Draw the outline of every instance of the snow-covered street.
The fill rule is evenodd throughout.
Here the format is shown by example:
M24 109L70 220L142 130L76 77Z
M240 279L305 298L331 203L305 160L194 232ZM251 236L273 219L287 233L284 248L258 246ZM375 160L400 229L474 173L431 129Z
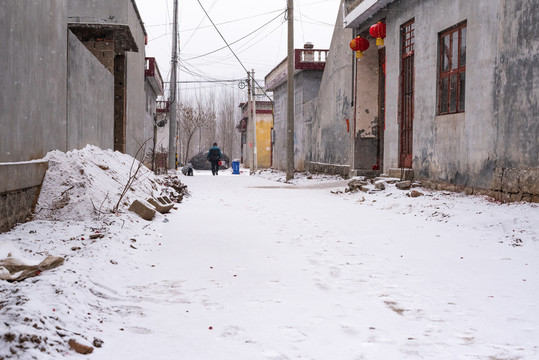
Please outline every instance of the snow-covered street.
M247 176L204 176L199 172L195 177L183 179L193 195L168 222L160 224L156 231L162 235L163 246L149 257L157 265L136 283L145 300L138 303L142 316L131 316L123 320L132 330L117 338L111 348L122 349L122 344L131 343L129 359L143 353L157 358L204 359L500 359L514 358L531 359L539 356L539 336L537 228L531 221L539 212L529 205L496 205L481 199L438 193L419 200L405 197L402 191L369 197L363 194L337 195L331 193L329 186L343 189L346 183L329 181L293 186ZM118 358L125 349L111 357L104 348L101 358Z
M159 215L150 223L128 213L107 220L82 222L35 220L0 236L0 243L19 249L34 248L32 255L47 253L67 256L65 265L19 283L0 282L0 307L1 329L0 358L38 359L81 358L66 345L73 333L79 341L91 345L94 338L104 342L87 359L182 359L195 360L312 359L322 360L391 359L538 359L539 355L539 206L530 203L500 204L484 198L419 189L425 195L414 199L392 186L378 193L343 193L348 181L327 177L299 178L288 184L283 182L284 174L267 172L255 176L231 174L230 169L212 177L210 172L196 171L194 177L179 177L192 194L167 215ZM16 352L17 334L36 335L43 346ZM106 238L89 240L86 234L102 230Z

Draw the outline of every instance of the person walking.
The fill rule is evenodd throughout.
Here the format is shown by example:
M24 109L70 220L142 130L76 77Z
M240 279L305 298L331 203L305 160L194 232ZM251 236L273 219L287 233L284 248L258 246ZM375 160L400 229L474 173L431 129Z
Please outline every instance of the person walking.
M219 165L219 164L222 154L220 149L217 145L217 143L213 143L213 145L209 150L207 155L207 159L211 162L211 166L212 174L214 175L218 175Z

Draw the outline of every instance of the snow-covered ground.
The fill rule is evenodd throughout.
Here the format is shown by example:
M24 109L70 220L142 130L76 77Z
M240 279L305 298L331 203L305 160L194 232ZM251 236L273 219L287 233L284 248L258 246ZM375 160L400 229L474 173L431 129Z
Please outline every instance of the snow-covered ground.
M0 258L10 251L38 262L47 254L66 257L64 265L20 282L0 281L0 359L38 359L81 358L68 346L69 339L95 347L88 359L187 359L191 360L316 359L477 359L494 360L539 359L539 207L534 204L500 204L484 198L417 188L425 195L415 198L389 184L384 191L345 193L347 182L331 176L301 177L285 184L283 173L266 171L251 177L245 169L240 176L222 170L217 177L200 170L192 177L179 176L192 194L167 215L158 214L151 223L126 210L127 204L137 197L156 196L167 189L159 178L145 171L126 196L117 215L104 212L115 205L131 164L128 156L89 147L79 152L53 154L56 162L44 186L36 219L0 236Z

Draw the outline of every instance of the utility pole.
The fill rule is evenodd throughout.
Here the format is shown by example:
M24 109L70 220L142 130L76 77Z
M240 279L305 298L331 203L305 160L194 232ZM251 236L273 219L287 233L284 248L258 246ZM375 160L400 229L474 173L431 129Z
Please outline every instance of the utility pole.
M177 129L177 71L178 53L177 49L178 37L178 0L174 0L173 15L173 32L172 61L171 59L172 66L171 73L169 106L170 106L169 136L168 169L176 169L177 163L177 142L176 142L178 130Z
M253 68L251 72L253 74L251 75L253 87L252 92L253 103L252 101L253 107L252 105L253 113L253 158L253 171L257 171L257 132L256 128L257 124L256 107L256 88L255 73Z
M294 178L294 172L295 168L294 161L294 33L293 0L287 0L288 30L288 47L287 70L287 145L286 150L287 155L286 182Z
M247 85L248 89L247 108L248 116L247 129L246 134L247 132L247 142L251 145L249 146L253 147L253 140L248 138L252 137L252 132L249 131L253 125L252 126L251 105L251 77L249 72L247 72ZM254 165L253 158L251 155L250 164L250 171L251 175L254 170Z

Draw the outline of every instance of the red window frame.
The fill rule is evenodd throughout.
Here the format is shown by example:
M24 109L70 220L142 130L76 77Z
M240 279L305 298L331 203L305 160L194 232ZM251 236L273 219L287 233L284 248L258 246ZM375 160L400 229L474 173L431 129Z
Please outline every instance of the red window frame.
M439 44L438 85L438 115L443 115L465 112L465 91L466 69L466 53L467 23L463 22L452 27L444 31L439 34Z

